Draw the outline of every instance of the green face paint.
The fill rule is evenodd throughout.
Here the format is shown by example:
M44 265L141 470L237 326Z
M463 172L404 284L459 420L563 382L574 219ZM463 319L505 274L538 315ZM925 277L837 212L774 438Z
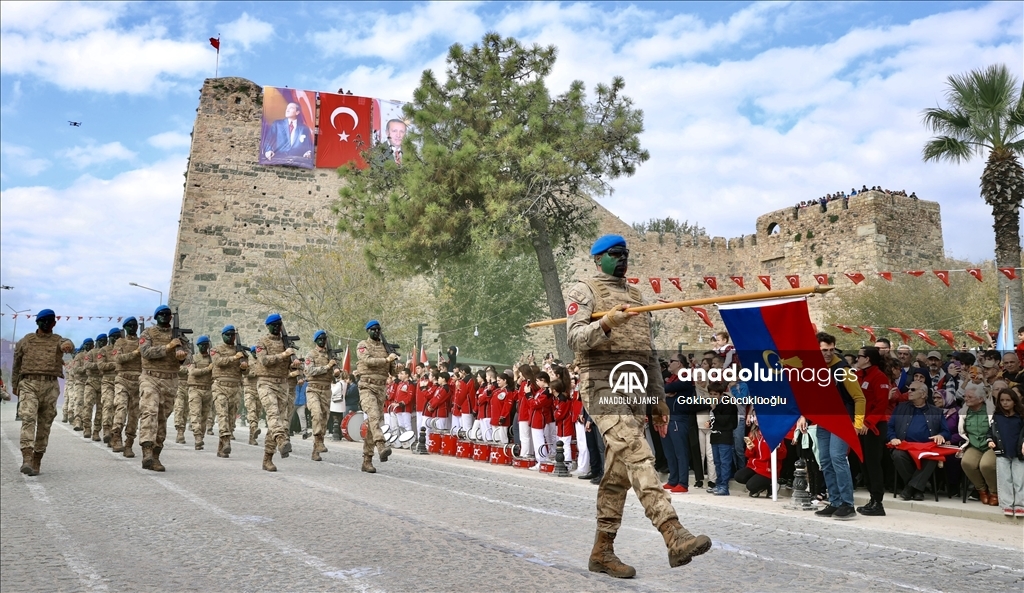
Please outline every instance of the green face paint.
M601 270L605 273L620 278L624 277L628 266L628 256L616 257L611 255L607 252L601 255L600 264Z

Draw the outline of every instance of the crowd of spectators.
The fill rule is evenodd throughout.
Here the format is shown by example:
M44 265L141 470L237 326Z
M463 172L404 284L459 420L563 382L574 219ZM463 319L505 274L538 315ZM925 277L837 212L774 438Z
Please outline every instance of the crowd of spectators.
M880 186L873 186L870 188L863 184L861 189L851 188L850 193L842 190L833 193L829 193L812 200L806 200L799 202L796 206L797 211L817 205L823 212L827 211L827 205L832 202L841 200L845 202L851 197L870 191L878 191L890 196L901 196L917 200L916 192L912 192L908 195L905 190L896 190L884 189Z

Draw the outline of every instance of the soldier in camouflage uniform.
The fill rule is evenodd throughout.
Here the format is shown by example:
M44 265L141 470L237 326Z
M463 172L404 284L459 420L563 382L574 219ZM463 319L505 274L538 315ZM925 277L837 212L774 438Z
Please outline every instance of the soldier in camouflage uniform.
M64 362L65 389L64 387L64 402L62 412L62 423L74 423L74 395L77 390L76 363L77 357L79 350L72 351L72 360Z
M249 369L245 375L245 380L244 393L247 423L249 428L249 445L258 445L257 437L262 433L258 423L263 412L262 405L260 401L257 388L258 368L258 361L254 359L250 362ZM255 356L255 346L251 346L251 355Z
M140 378L140 419L139 438L143 453L142 468L160 472L166 470L159 459L166 435L166 424L178 387L178 370L187 357L187 352L183 350L179 338L172 339L171 322L173 315L168 306L162 305L153 313L158 325L146 328L140 337L139 344L142 360L142 374Z
M138 323L135 317L129 317L123 322L124 335L115 344L111 353L117 368L115 384L112 448L114 452L121 452L126 459L136 457L132 447L138 434L139 412L139 384L142 367L139 346Z
M196 341L197 352L188 368L188 388L189 410L195 445L195 450L204 450L204 436L207 431L207 422L211 423L210 415L213 404L212 390L212 359L209 353L210 345L210 340L208 336L202 335Z
M642 366L647 374L646 396L659 398L651 414L655 428L664 438L669 418L660 366L654 351L649 314L626 313L625 308L643 305L640 291L626 282L628 252L624 237L606 234L595 242L590 252L598 269L595 275L576 284L568 291L567 328L569 345L576 353L580 371L580 393L587 410L606 442L604 477L599 485L597 503L597 531L588 569L621 578L634 577L636 569L621 562L614 553L613 542L620 524L627 492L632 487L650 520L662 534L668 550L670 566L681 566L710 549L712 541L704 535L694 536L680 525L668 493L663 489L654 467L654 458L645 437L646 405L612 392L610 372L619 362L629 360ZM590 320L594 312L607 312L597 321Z
M263 469L267 471L277 471L272 461L275 445L282 458L286 458L292 449L288 437L288 418L282 417L294 400L294 388L290 383L297 375L296 369L301 365L301 361L293 358L295 351L291 348L285 348L282 338L283 322L280 314L272 313L265 321L269 334L260 339L256 346L256 358L259 363L257 370L257 388L259 397L265 411L268 429L264 445Z
M36 315L37 331L25 336L16 343L11 382L12 394L19 398L21 420L20 445L23 461L20 472L32 476L39 475L41 460L46 450L52 423L56 416L56 404L60 391L58 378L63 376L63 353L71 353L74 344L51 331L56 323L55 312L46 308Z
M337 360L331 357L328 350L327 335L324 330L319 330L313 335L313 340L316 346L306 357L306 368L305 373L308 383L306 394L306 405L310 412L314 439L312 460L321 461L320 453L328 452L324 444L324 439L329 412L332 380L340 371L337 367Z
M391 372L393 363L399 356L395 353L388 354L382 340L380 322L371 319L365 327L370 339L361 341L357 344L358 361L356 373L359 378L359 386L360 404L366 416L367 436L363 443L363 462L361 470L370 473L376 473L372 461L375 445L381 462L386 462L392 451L385 441L381 429L383 408L386 397L385 386L388 376Z
M242 374L249 369L245 353L236 351L235 345L236 331L232 325L227 325L222 330L222 338L223 344L211 350L212 362L213 396L216 409L219 434L218 457L228 458L231 451L230 443L234 424L234 418L231 406L238 397L242 386Z
M191 363L191 355L187 353L187 357L185 363L177 372L178 378L177 389L173 407L174 425L177 433L175 440L176 444L186 444L184 435L189 419L188 382L188 367Z
M84 362L84 367L86 374L85 392L84 397L83 424L84 430L83 437L95 441L101 441L102 405L101 400L102 374L99 365L101 359L99 355L107 343L107 334L99 334L95 340L95 347L87 352Z
M112 448L111 437L114 409L114 397L116 374L117 367L112 354L116 342L121 336L121 328L112 328L108 333L108 343L97 355L99 368L101 372L101 403L102 417L101 424L103 431L103 442Z
M88 352L94 348L94 342L92 338L86 338L74 358L72 367L75 379L74 385L75 389L72 395L72 419L74 431L83 431L84 403L85 387L87 379L85 368Z

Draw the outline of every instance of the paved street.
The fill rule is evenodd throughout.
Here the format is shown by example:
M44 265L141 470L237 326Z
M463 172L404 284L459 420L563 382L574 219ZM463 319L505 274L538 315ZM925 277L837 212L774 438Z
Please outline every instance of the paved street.
M700 493L676 495L674 502L684 526L712 537L715 547L686 567L669 569L661 536L648 522L631 494L615 550L638 570L635 580L618 580L586 571L593 536L595 488L586 482L432 456L424 458L400 450L372 476L359 471L361 447L329 441L324 463L309 461L312 440L293 439L296 450L272 475L260 469L262 449L235 442L230 460L215 457L216 439L211 437L206 452L171 442L161 457L167 473L142 471L139 458L128 460L56 422L40 476L28 478L19 473L18 430L13 405L3 405L0 426L0 588L6 593L29 591L581 591L901 591L1020 591L1024 580L1022 525L892 510L887 517L841 523L783 509L781 504L736 493L727 500Z

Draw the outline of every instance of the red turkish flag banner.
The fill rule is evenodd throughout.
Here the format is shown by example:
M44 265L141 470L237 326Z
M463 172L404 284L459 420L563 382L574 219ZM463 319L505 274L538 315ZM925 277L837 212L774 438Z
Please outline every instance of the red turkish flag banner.
M216 49L219 53L220 46L220 42L219 38L214 38L212 36L209 40L210 45Z
M948 270L933 270L933 272L948 288L949 284L949 274Z
M964 332L964 333L973 340L980 344L984 344L988 341L973 331L968 330Z
M626 279L629 284L631 284L635 285L639 284L640 279L637 277L630 277Z
M828 274L815 274L814 277L817 284L822 285L828 285Z
M771 275L759 275L758 278L763 285L770 291L771 289Z
M717 278L714 276L704 276L703 279L705 283L713 290L718 290L717 283Z
M350 351L347 345L343 357L342 370L348 373L351 373L351 360Z
M713 328L714 326L710 319L709 315L706 309L699 307L692 307L692 309L704 323Z
M318 143L316 151L316 168L337 168L348 163L353 163L356 168L363 169L368 166L360 153L370 148L371 138L371 98L327 93L320 93L320 110Z
M653 291L657 294L661 294L661 279L659 278L653 277L648 279L652 287Z
M743 276L730 276L730 279L738 285L741 289L745 288L744 284L744 280Z
M910 336L899 328L887 328L888 330L893 332L900 336L901 340L904 344L909 343L910 339Z
M937 344L929 335L926 331L918 329L912 329L911 331L921 339L931 346L937 346Z
M676 277L669 277L671 278L667 278L667 279L677 290L682 291L680 278Z
M874 332L874 328L870 326L858 326L868 334L872 342L877 341L876 336Z
M789 283L791 287L795 289L800 287L799 275L786 275L786 278Z
M83 320L83 316L78 316L78 320L80 321Z
M891 282L892 280L892 274L893 273L884 271L885 272L880 272L878 273L880 277L881 277L887 281Z
M909 270L904 272L907 274L915 277L919 277L921 276L925 273L924 270Z
M1008 279L1013 280L1017 278L1016 272L1016 268L1010 267L1002 267L998 268L999 272L1003 273Z
M420 360L421 365L426 365L428 362L428 358L425 349L425 347L421 347Z
M855 329L849 326L840 324L836 324L835 327L836 327L844 332L849 334L853 334L856 333Z
M948 330L938 330L938 334L948 343L950 347L955 347L955 337L952 331Z
M856 285L865 280L865 276L862 273L857 272L853 273L845 273L844 275L849 279Z
M983 281L982 276L982 270L979 268L970 268L966 270L968 274L976 279L980 282Z

